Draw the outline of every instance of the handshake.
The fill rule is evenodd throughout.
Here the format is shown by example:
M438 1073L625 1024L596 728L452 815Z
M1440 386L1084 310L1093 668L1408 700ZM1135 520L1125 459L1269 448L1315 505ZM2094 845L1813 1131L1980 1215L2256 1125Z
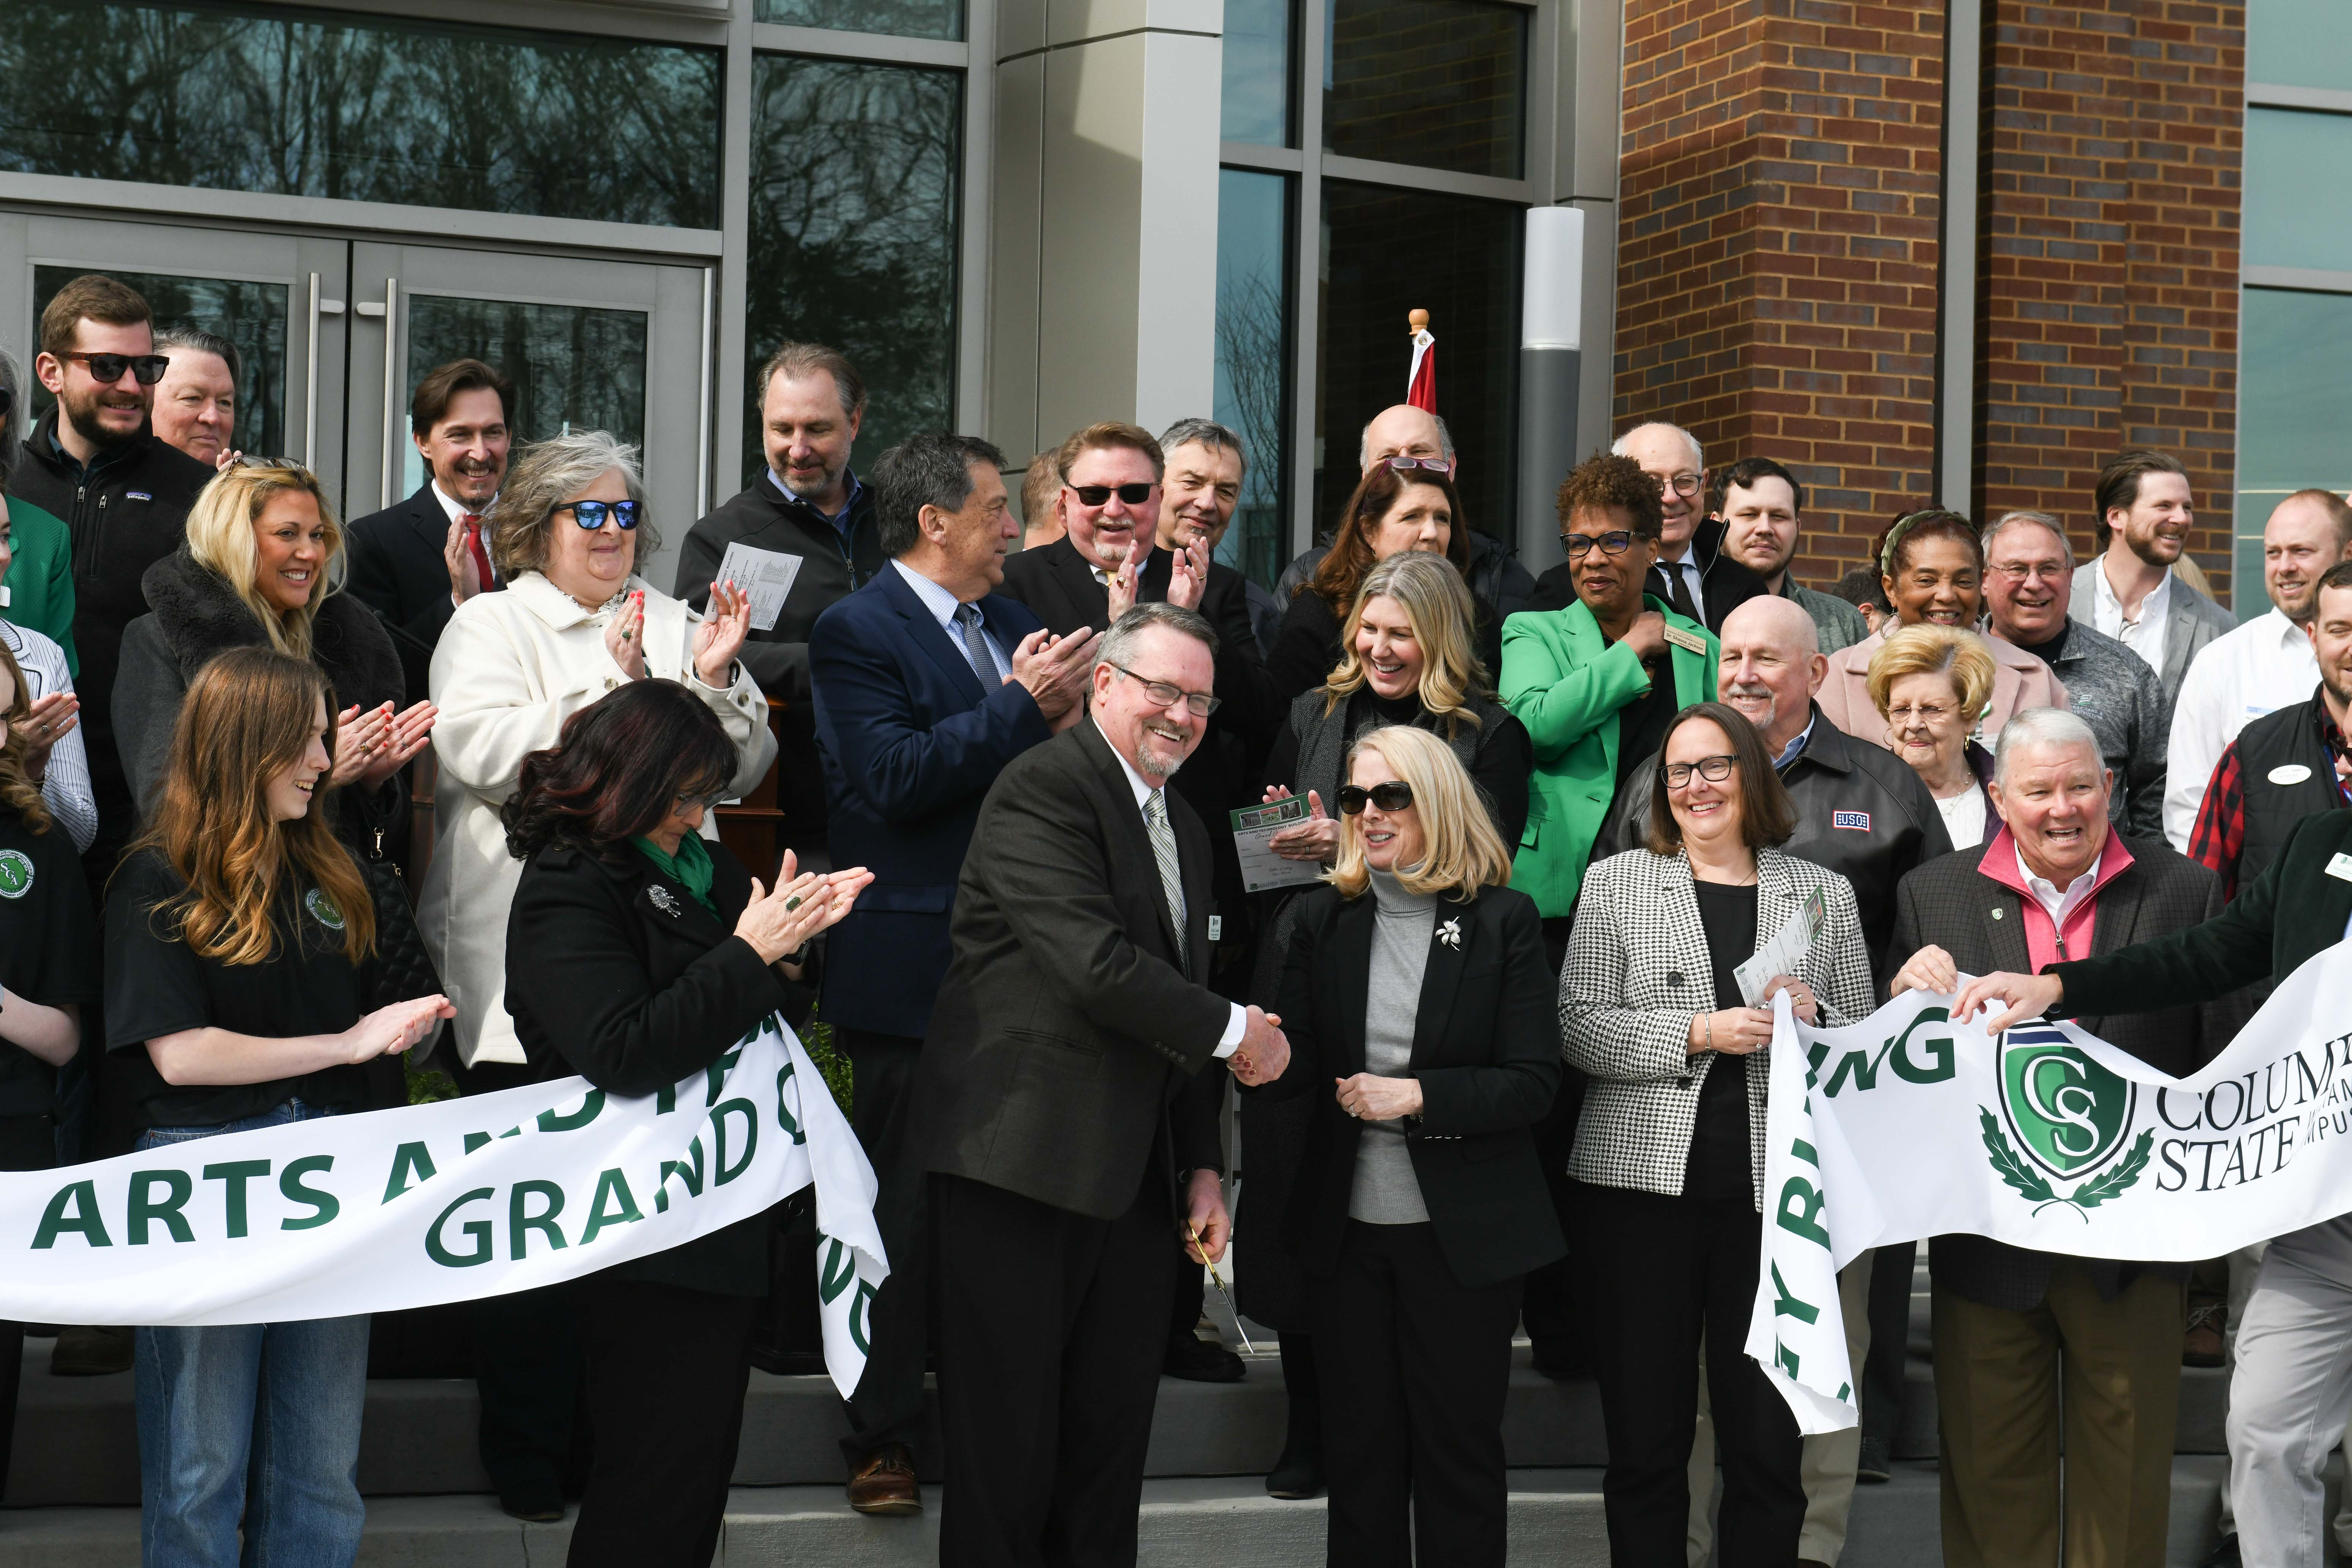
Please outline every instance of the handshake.
M1256 1087L1281 1078L1289 1062L1289 1046L1279 1026L1280 1018L1254 1005L1246 1008L1244 1036L1225 1062L1234 1078L1244 1086Z

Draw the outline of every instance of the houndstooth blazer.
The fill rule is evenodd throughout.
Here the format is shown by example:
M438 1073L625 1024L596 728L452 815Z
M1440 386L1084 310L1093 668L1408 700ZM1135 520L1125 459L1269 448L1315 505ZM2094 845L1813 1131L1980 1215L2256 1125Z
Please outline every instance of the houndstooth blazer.
M1566 1059L1591 1076L1573 1146L1570 1173L1583 1182L1680 1195L1705 1077L1718 1058L1710 1052L1693 1058L1685 1048L1693 1017L1739 1002L1714 996L1713 966L1685 853L1664 858L1636 848L1600 862L1586 872L1560 980L1559 1006ZM1874 1011L1872 973L1851 886L1842 875L1775 850L1758 850L1759 942L1779 931L1816 888L1823 891L1826 921L1798 976L1813 989L1824 1025L1855 1021ZM1760 1211L1770 1054L1769 1047L1752 1056L1748 1082L1753 1178Z

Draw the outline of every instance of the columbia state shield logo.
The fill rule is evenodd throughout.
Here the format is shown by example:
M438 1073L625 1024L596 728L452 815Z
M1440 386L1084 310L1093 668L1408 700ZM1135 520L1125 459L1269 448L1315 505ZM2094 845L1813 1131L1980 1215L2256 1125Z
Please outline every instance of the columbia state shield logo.
M0 850L0 898L14 900L23 897L35 884L35 868L29 858L20 851L13 849Z
M2057 1028L2038 1021L2005 1032L1997 1047L1999 1121L1990 1108L1980 1107L1980 1128L1989 1160L2003 1183L2040 1208L2056 1203L2082 1213L2121 1194L2136 1182L2147 1164L2153 1143L2153 1130L2144 1130L2120 1162L2109 1164L2126 1141L2137 1105L2137 1086L2093 1060ZM2071 1181L2087 1176L2071 1194L2060 1191L2052 1181Z

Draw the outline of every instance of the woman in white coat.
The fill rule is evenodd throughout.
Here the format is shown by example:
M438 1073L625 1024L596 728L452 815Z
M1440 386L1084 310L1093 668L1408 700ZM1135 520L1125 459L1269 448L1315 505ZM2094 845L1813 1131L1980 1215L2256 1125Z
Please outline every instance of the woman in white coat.
M440 714L433 740L438 763L435 847L418 912L425 941L457 1010L457 1047L473 1091L507 1086L506 1076L488 1065L525 1063L504 998L508 919L523 866L509 854L499 814L528 753L554 745L565 718L630 679L674 679L718 712L739 758L728 793L745 794L762 778L777 752L761 689L736 659L749 626L748 599L730 584L714 584L708 618L693 621L687 606L633 574L639 550L655 548L634 448L600 431L555 437L525 449L512 464L483 528L508 589L469 598L448 621L431 660L430 690Z

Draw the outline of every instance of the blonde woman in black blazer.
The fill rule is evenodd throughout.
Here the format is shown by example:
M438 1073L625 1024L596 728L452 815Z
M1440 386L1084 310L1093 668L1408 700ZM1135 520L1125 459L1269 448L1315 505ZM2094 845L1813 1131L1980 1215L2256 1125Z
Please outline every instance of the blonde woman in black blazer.
M1649 844L1591 867L1582 888L1559 992L1566 1058L1591 1075L1570 1169L1579 1186L1583 1255L1593 1259L1603 1414L1611 1458L1603 1487L1612 1562L1619 1568L1683 1568L1701 1337L1725 1481L1717 1538L1723 1568L1793 1563L1807 1504L1800 1479L1801 1436L1785 1404L1744 1350L1759 1271L1770 1009L1742 1005L1732 971L1819 893L1826 919L1796 974L1773 977L1765 994L1786 989L1807 1022L1844 1023L1872 1011L1872 975L1849 882L1832 871L1778 852L1798 820L1761 738L1747 719L1720 702L1685 708L1668 729L1654 776Z
M1501 1426L1523 1276L1565 1253L1530 1131L1552 1103L1561 1068L1539 918L1532 900L1506 887L1511 862L1469 775L1443 739L1415 727L1374 729L1354 743L1338 802L1343 831L1328 885L1306 898L1283 974L1281 1012L1293 1056L1286 1073L1260 1094L1312 1096L1316 1108L1282 1234L1307 1273L1311 1329L1320 1355L1330 1563L1500 1567L1506 1557L1506 1485Z

